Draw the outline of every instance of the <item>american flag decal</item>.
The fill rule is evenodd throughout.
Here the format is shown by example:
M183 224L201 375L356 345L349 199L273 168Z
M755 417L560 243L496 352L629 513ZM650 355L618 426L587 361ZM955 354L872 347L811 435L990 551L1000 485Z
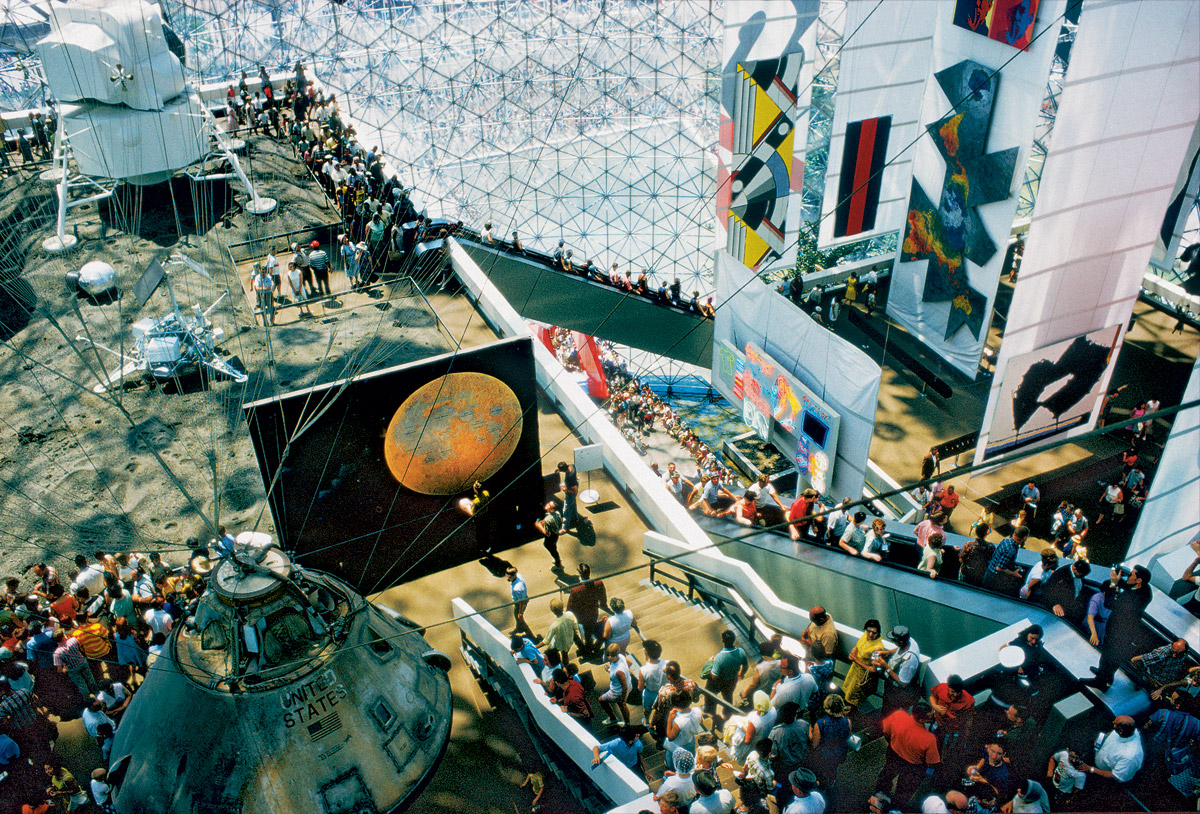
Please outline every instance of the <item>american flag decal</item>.
M338 731L343 727L337 712L334 712L307 726L309 732L311 741L315 742L334 732Z

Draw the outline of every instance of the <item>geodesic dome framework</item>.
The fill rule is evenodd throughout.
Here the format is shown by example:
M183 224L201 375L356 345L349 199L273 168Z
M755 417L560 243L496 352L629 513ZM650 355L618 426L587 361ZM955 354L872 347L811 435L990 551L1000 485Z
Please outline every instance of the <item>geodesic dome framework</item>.
M499 236L518 231L527 245L550 248L563 238L578 257L680 277L686 286L710 290L717 114L724 6L717 0L689 0L668 4L633 2L525 2L518 0L416 4L298 2L285 4L167 1L163 7L187 49L189 74L202 81L223 80L263 64L272 72L291 69L297 60L339 99L365 146L381 146L405 184L416 187L428 214L462 220L477 229L490 220Z

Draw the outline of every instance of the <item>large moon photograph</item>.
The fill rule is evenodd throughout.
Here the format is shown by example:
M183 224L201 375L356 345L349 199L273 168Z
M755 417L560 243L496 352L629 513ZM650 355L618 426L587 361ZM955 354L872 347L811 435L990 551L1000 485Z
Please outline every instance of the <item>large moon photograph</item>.
M243 406L274 521L269 529L300 565L332 572L365 594L478 558L484 546L498 553L533 538L546 494L539 461L538 408L532 337L507 339L252 402ZM461 510L460 502L478 479L491 496L484 514Z
M497 473L514 453L521 435L522 411L517 396L504 382L487 374L472 372L453 372L425 384L409 396L394 413L385 433L384 454L389 470L399 483L416 492L428 495L454 495L469 490L474 480L487 481Z

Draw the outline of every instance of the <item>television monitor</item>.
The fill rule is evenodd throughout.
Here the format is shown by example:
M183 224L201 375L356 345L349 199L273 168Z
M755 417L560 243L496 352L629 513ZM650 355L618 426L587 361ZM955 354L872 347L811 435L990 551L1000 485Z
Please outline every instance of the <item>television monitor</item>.
M813 445L821 449L825 448L829 430L829 426L812 412L805 411L801 427L802 433L809 438Z

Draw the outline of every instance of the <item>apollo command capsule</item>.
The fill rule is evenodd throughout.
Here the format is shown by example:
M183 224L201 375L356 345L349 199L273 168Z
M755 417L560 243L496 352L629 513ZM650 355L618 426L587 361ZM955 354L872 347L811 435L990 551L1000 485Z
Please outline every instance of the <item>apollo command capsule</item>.
M110 781L116 785L115 808L121 814L297 814L361 814L404 811L431 777L448 744L452 717L447 655L431 650L416 625L398 614L373 605L336 577L300 568L273 545L240 545L209 574L209 586L191 619L177 627L122 717L111 753Z

